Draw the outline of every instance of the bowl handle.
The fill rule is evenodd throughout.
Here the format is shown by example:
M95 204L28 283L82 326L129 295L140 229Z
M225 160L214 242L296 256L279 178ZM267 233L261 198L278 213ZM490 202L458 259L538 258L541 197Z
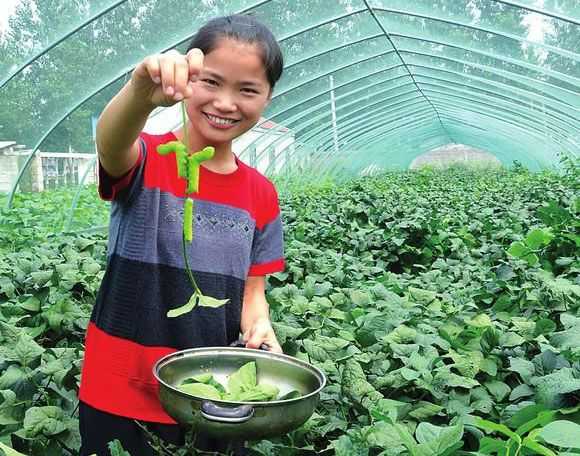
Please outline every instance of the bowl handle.
M233 408L220 406L210 401L206 400L201 403L201 415L208 420L223 423L242 423L251 419L254 414L254 408L250 405L245 404Z
M246 348L246 344L245 343L242 339L238 339L230 344L230 347L245 348ZM259 348L261 350L266 351L270 351L270 346L264 343L262 343Z

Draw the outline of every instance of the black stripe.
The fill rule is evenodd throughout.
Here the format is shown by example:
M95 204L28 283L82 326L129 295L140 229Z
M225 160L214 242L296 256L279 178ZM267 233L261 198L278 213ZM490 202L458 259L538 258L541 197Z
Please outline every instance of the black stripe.
M178 307L187 302L193 292L185 271L167 266L139 262L112 255L110 259L90 320L100 329L111 335L127 339L146 346L159 346L181 349L195 347L227 345L238 338L244 282L230 276L194 271L194 275L198 285L204 294L220 299L230 296L230 302L219 308L196 307L192 312L176 318L166 317L168 310Z

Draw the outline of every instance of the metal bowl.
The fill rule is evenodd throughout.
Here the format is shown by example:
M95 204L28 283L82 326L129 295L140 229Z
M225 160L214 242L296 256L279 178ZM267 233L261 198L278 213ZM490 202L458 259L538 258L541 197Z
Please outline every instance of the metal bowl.
M283 435L300 426L312 415L319 400L319 394L326 383L326 377L321 370L305 362L286 355L245 348L221 347L182 350L163 357L154 365L153 372L159 383L159 398L164 409L174 420L183 425L192 425L195 431L210 436L234 440L252 440ZM292 399L264 402L245 402L210 400L185 393L177 388L184 380L192 376L210 372L217 381L225 385L229 376L245 364L252 361L256 363L258 383L264 383L278 386L281 397L295 389L301 396Z

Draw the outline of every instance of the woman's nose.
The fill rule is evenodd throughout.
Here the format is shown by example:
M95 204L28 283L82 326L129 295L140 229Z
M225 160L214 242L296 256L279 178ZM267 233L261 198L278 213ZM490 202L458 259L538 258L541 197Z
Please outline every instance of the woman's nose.
M230 94L225 92L221 92L223 93L218 94L214 100L213 104L214 104L215 108L223 112L232 112L237 110L237 104L235 98Z

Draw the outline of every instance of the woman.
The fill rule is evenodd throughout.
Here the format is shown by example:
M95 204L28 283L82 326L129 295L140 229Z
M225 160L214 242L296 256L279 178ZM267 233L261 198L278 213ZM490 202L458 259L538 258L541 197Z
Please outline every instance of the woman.
M135 69L130 80L104 109L97 126L97 144L100 166L99 190L102 198L112 201L107 270L88 326L80 392L81 455L108 454L107 442L118 439L133 456L155 455L136 419L170 443L183 444L183 432L163 410L157 398L157 385L151 372L155 362L164 355L185 348L227 345L237 340L241 332L247 348L256 348L265 343L273 352L282 352L271 326L265 292L265 275L284 269L282 230L276 190L269 180L239 160L232 151L232 141L253 127L258 121L282 72L283 58L274 36L263 24L248 16L230 16L211 20L196 33L185 56L175 51L145 58ZM215 147L215 155L200 166L200 192L194 195L196 211L193 223L194 239L187 253L196 281L204 295L229 301L219 308L199 307L177 318L167 318L167 311L185 304L194 292L185 270L182 248L182 212L186 181L177 176L175 154L161 155L156 152L158 145L187 138L189 151L195 152L207 146ZM157 106L169 106L184 101L188 120L180 130L162 135L149 135L141 132L149 115ZM206 439L199 444L206 449L221 449L217 443Z

